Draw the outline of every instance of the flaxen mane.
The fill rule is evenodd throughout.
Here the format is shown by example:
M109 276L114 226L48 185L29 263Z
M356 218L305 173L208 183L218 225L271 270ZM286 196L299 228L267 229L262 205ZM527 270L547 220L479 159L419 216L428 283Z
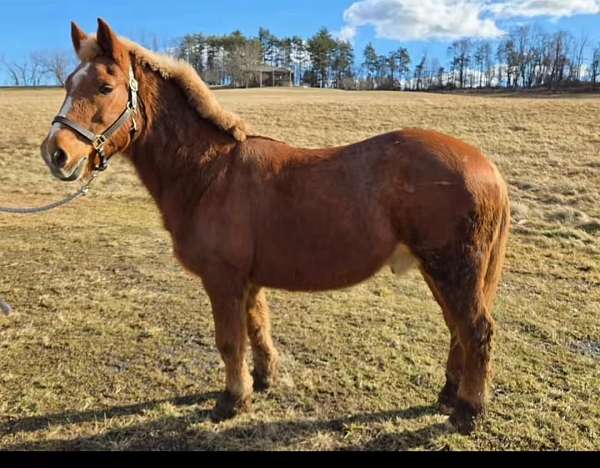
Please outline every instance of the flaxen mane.
M120 40L136 58L140 64L145 66L158 73L165 79L175 81L185 93L193 107L201 117L210 121L220 128L229 133L238 141L245 141L248 134L247 125L239 116L226 110L221 106L212 92L199 76L192 66L185 62L165 55L158 55L127 39L120 36ZM89 37L81 45L79 52L79 59L87 63L99 55L101 51L94 35Z

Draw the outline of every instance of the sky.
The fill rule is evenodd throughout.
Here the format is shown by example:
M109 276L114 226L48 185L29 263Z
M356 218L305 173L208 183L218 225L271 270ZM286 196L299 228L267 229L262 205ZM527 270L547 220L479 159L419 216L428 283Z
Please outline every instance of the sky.
M550 32L559 29L570 31L576 38L586 33L593 45L600 43L600 0L210 0L170 0L157 2L150 0L0 0L0 57L7 61L19 61L33 51L54 50L71 50L70 21L74 20L86 31L95 33L97 16L106 19L120 35L139 41L156 36L162 45L172 43L187 33L224 34L238 29L247 35L256 35L259 27L265 27L278 36L298 35L308 38L324 25L337 36L352 41L356 49L357 63L362 61L362 51L368 42L372 42L381 54L402 46L407 47L414 58L426 53L438 57L443 64L447 60L446 49L452 40L463 37L480 38L499 38L514 25L535 24ZM8 82L4 67L0 65L0 83Z

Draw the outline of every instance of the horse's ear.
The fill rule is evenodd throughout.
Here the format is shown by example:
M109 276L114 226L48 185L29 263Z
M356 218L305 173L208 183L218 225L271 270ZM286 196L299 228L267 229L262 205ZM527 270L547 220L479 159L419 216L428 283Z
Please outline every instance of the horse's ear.
M127 53L125 47L118 38L110 26L102 19L98 17L98 23L97 40L98 44L105 54L121 65L125 65Z
M71 36L74 48L76 53L79 54L80 47L82 42L87 38L87 34L73 21L71 24Z

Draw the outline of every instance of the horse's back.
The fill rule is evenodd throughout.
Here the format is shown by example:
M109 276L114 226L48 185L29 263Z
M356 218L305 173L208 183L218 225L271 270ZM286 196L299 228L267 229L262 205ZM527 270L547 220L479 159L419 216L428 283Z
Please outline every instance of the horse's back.
M255 179L260 185L256 191L268 205L282 203L291 208L297 204L308 205L315 201L341 215L367 211L380 218L383 212L390 213L391 219L400 217L398 229L402 230L409 218L418 221L421 217L424 223L437 220L440 226L446 226L484 205L502 205L506 198L506 185L495 165L477 148L457 138L432 130L411 128L383 134L345 146L311 149L297 148L279 141L261 138L251 139L244 153L250 160Z

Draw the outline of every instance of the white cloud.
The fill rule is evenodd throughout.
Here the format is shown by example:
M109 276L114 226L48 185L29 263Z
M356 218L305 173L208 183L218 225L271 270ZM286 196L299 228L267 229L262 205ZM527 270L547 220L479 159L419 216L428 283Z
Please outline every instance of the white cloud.
M482 17L483 11L481 1L473 0L361 0L351 5L344 13L344 18L347 28L356 28L369 25L374 27L378 37L399 40L440 39L453 39L466 36L477 37L496 37L502 34L501 30L497 27L492 19Z
M378 37L396 40L458 39L463 37L484 38L500 37L504 32L496 24L496 20L520 17L548 16L556 19L577 14L593 14L600 13L600 0L360 0L352 4L344 13L345 25L339 36L352 40L359 27L370 26L374 27Z
M600 0L506 0L488 5L488 10L498 18L530 17L545 16L556 18L567 17L580 14L596 14L600 13Z
M343 41L353 41L354 37L355 37L357 32L357 28L352 26L344 26L336 35L337 38Z

